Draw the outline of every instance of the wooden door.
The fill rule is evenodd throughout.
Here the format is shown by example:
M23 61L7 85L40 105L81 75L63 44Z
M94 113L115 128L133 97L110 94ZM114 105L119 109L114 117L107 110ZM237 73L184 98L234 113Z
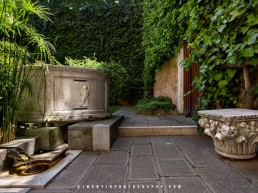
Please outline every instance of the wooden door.
M187 116L191 116L195 111L195 107L198 103L198 99L199 93L195 90L194 89L192 85L194 78L199 75L199 65L193 64L189 70L185 70L184 68L184 90L183 88L184 94L184 114ZM184 41L184 58L188 57L189 55L189 51L187 48L187 43L188 42Z

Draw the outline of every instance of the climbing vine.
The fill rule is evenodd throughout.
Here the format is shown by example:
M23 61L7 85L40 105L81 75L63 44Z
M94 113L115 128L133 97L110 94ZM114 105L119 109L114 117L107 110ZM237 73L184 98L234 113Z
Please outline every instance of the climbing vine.
M257 39L258 35L258 0L242 0L236 1L232 0L228 1L216 0L207 1L201 0L189 0L169 9L170 14L180 12L177 18L169 26L165 25L156 25L158 34L153 37L151 41L145 38L145 45L149 46L152 51L159 43L149 44L156 38L163 34L163 31L169 28L169 30L178 31L179 35L173 36L171 47L166 52L173 56L180 41L184 39L187 40L190 53L189 57L181 63L186 68L190 68L193 63L200 65L200 76L194 80L194 85L201 94L200 101L202 109L233 107L258 108L258 72L257 68L258 60L258 43ZM157 52L150 54L152 52L146 52L146 57L145 70L152 63L148 61L157 61L152 71L153 73L165 58L163 53ZM163 1L161 10L167 10L168 1ZM157 13L150 17L156 17L159 24L163 18L159 18ZM147 29L153 28L148 22L144 24ZM145 79L145 85L149 85L148 80ZM149 6L156 4L151 1L150 2ZM172 6L172 1L169 6Z
M179 18L180 14L180 8L186 0L175 1L165 0L154 1L152 0L144 0L143 17L144 24L143 33L143 43L145 51L144 73L144 77L145 87L144 85L145 92L145 96L151 96L154 82L154 74L158 67L160 67L164 62L166 60L172 57L178 50L178 45L182 38L183 33L186 26L183 20L185 18Z

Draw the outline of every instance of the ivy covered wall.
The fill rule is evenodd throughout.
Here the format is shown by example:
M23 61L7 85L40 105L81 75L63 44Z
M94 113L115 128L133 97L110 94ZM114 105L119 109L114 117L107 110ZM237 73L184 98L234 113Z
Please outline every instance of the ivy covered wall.
M57 60L64 64L65 57L69 57L75 59L81 59L85 56L89 58L95 58L101 62L107 62L114 61L121 64L126 68L129 78L125 80L126 87L124 89L121 94L123 98L132 102L142 95L143 85L143 80L142 76L143 72L144 53L142 45L142 0L104 0L39 0L40 3L50 8L50 11L54 14L51 18L52 22L38 24L38 29L47 36L54 45L56 49L56 53L54 54Z
M145 83L145 95L151 95L154 73L159 66L167 59L173 56L178 48L180 41L187 40L190 53L189 57L183 61L182 65L186 68L190 68L193 63L200 65L200 76L195 79L194 85L201 95L199 99L202 109L236 107L240 107L258 109L258 43L257 39L258 35L258 0L241 0L237 1L231 0L227 1L217 0L212 0L208 1L202 0L175 1L163 0L157 1L149 0L145 0L144 5L144 46L146 51L144 79Z

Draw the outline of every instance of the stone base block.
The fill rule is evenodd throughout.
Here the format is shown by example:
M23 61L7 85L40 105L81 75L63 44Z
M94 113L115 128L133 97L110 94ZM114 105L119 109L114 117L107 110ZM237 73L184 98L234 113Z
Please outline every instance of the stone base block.
M59 127L43 127L39 128L30 130L26 133L28 137L29 136L38 136L40 140L40 149L45 150L50 150L63 143L63 140L61 131Z
M122 121L124 117L120 115L116 115L109 119L97 121L87 122L82 122L72 125L68 127L68 148L72 150L85 150L87 151L110 150L111 145L113 144L118 135L118 128Z
M30 138L24 138L16 139L12 141L1 145L1 147L19 147L25 150L29 155L33 155L35 152L39 151L40 146L40 142L38 137L32 137Z

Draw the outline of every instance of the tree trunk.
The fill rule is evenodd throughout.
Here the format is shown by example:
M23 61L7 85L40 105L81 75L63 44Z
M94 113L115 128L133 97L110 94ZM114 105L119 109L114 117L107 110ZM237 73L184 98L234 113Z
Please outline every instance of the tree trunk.
M249 72L249 68L248 66L244 66L243 68L244 84L245 84L244 87L244 92L245 92L243 97L245 98L243 98L244 104L244 108L251 109L253 108L254 96L254 90L251 84L250 76Z

